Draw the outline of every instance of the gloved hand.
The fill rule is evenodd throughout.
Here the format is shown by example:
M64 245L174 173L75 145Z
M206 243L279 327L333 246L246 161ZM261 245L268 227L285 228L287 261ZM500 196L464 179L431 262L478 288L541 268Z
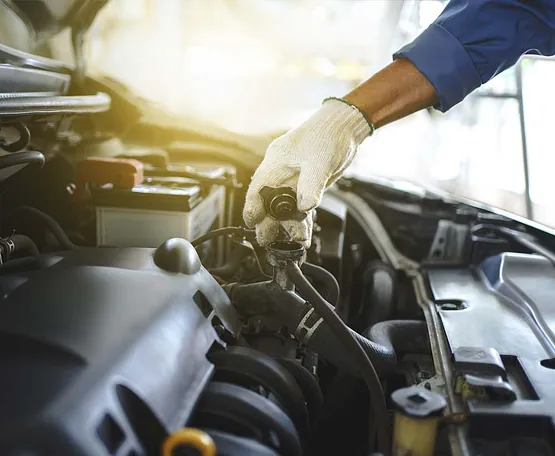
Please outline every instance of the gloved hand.
M374 128L366 119L358 109L344 101L336 99L327 99L316 113L299 126L273 141L268 148L262 162L254 174L247 192L243 215L246 225L250 228L256 227L257 240L262 245L266 245L274 241L279 233L280 223L292 239L309 247L312 233L312 217L309 213L304 220L290 220L279 222L266 214L262 198L259 193L262 187L290 187L297 192L298 211L309 212L319 205L324 191L337 180L352 161L360 144L373 132Z

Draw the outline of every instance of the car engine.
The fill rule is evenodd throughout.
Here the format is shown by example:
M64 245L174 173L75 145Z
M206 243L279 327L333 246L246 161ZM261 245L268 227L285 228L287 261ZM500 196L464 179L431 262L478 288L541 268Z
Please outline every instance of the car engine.
M314 218L313 242L307 249L284 236L265 248L257 243L254 231L242 226L241 213L246 188L267 142L242 137L187 119L177 119L136 97L130 90L109 79L87 77L78 63L75 68L0 45L2 93L0 97L0 364L3 374L0 381L0 455L197 455L413 455L553 455L555 451L555 235L552 231L493 209L392 181L343 178L325 193L322 205L309 215ZM297 205L292 189L268 188L261 196L275 219L291 217ZM84 31L95 2L91 11L81 11Z

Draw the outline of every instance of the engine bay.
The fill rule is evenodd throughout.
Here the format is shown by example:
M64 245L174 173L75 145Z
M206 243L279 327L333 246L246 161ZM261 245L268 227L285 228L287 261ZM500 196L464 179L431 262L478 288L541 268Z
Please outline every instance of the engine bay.
M342 179L327 192L314 215L313 241L308 249L285 239L261 248L252 230L242 227L241 211L247 186L260 158L261 143L172 117L141 101L129 90L108 79L70 76L73 71L5 48L11 63L0 65L0 78L12 82L10 97L0 97L0 184L2 188L0 219L0 346L2 422L1 455L288 455L553 455L555 450L555 280L555 233L494 210L437 193L411 191L393 182Z

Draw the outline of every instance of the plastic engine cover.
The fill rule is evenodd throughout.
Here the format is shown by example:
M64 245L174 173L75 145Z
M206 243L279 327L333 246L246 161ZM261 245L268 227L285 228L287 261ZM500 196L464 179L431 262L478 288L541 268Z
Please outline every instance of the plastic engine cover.
M168 274L158 269L152 262L152 251L148 249L86 249L63 256L42 256L30 272L29 262L4 266L0 280L0 455L134 455L158 453L158 443L165 433L177 430L186 423L198 397L211 375L212 365L206 360L206 353L217 338L210 321L214 308L224 312L230 305L223 290L203 268L194 275Z
M505 446L495 452L491 446L476 452L482 454L555 455L555 307L552 302L555 295L555 270L550 261L538 255L515 253L504 253L485 259L476 269L453 268L438 268L428 270L430 286L453 356L453 369L476 391L486 394L474 396L467 400L467 427L469 435L476 444L500 442ZM512 391L512 395L505 395L508 386Z

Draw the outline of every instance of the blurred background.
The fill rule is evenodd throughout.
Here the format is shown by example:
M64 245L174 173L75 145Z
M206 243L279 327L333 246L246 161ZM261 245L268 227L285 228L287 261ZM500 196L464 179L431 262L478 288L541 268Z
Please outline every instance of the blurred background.
M299 123L318 108L324 97L343 95L391 60L391 54L418 34L442 11L445 1L436 0L112 0L99 15L90 33L87 45L90 72L107 75L122 82L148 99L179 115L193 116L241 134L274 137ZM447 114L424 111L382 129L365 142L349 173L359 177L378 176L409 181L489 204L555 228L555 201L552 172L555 158L552 148L550 130L554 109L555 91L550 85L555 79L555 60L525 57L514 68L497 77ZM69 59L67 37L59 36L54 46L58 58Z

